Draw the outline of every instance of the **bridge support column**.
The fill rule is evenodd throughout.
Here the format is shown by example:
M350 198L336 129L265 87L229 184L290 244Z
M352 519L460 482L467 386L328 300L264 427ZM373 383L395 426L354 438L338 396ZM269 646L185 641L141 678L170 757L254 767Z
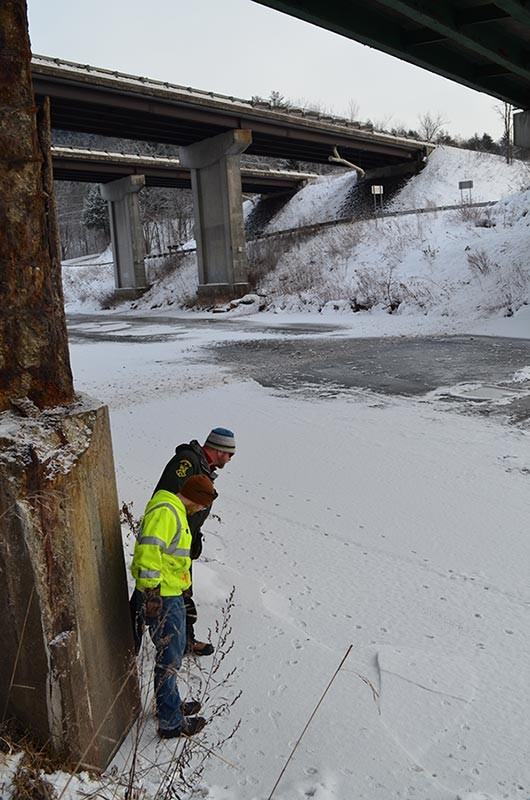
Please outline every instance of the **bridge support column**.
M145 254L145 247L140 217L138 193L145 185L145 177L141 175L132 175L100 186L102 198L108 201L111 237L114 258L115 280L116 289L121 293L135 296L138 290L143 290L147 285L144 260Z
M234 130L180 149L180 161L182 166L191 169L199 275L199 295L211 297L241 296L248 291L246 248L243 219L240 165L240 156L252 142L251 132L247 130Z
M2 653L0 659L0 706L3 722L13 721L40 746L50 746L73 765L103 770L131 728L140 704L128 605L126 577L107 408L75 397L70 366L61 279L60 254L50 151L49 101L36 113L30 66L30 47L25 0L5 0L0 15L0 40L9 45L0 48L0 101L3 113L0 128L0 487L0 618L2 626Z
M513 114L514 136L514 142L515 146L525 148L530 148L530 111L521 111Z

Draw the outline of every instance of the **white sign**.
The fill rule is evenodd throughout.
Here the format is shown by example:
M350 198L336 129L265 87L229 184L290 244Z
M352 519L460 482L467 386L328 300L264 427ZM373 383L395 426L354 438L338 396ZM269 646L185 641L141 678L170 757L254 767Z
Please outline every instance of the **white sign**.
M374 195L383 195L384 191L384 187L381 185L372 185L371 188L371 193Z

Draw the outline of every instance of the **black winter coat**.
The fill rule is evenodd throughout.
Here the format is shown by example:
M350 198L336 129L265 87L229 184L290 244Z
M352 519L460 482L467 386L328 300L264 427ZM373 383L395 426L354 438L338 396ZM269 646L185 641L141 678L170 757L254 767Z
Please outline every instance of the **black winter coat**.
M177 494L180 490L186 479L193 475L204 474L214 482L218 474L210 466L202 448L196 439L187 444L182 444L176 447L175 454L167 464L155 488L154 492L162 489ZM197 512L189 517L189 525L192 537L191 554L192 559L198 558L202 551L202 534L201 529L203 524L210 512L210 508Z

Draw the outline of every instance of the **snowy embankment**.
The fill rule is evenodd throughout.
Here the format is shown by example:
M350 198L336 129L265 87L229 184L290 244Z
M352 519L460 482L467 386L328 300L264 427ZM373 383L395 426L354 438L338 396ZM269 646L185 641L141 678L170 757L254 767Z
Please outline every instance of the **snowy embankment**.
M458 204L464 201L478 202L495 201L508 195L516 194L530 187L530 163L515 161L509 166L503 157L486 153L439 145L431 154L426 165L420 174L410 180L387 208L392 211ZM460 182L473 180L473 189L461 192L458 187Z
M317 312L383 311L405 320L391 324L393 330L410 328L410 317L416 318L418 330L467 330L471 321L514 315L529 300L530 271L527 267L530 193L523 189L530 184L530 167L522 161L508 165L499 156L439 146L432 154L422 173L410 179L388 207L395 211L460 203L458 184L460 180L473 180L472 201L494 201L490 208L463 207L457 211L435 212L352 222L295 238L275 237L249 246L249 265L257 281L249 302L226 308L227 313L248 314L259 310ZM333 219L357 177L350 173L321 179L298 192L268 225L267 232ZM174 271L151 277L152 287L139 301L120 305L120 309L189 308L193 303L197 285L196 254L188 254ZM101 296L112 294L111 275L93 270L91 280L85 267L68 267L64 270L67 311L87 311L101 309ZM78 275L85 283L81 294L75 285Z

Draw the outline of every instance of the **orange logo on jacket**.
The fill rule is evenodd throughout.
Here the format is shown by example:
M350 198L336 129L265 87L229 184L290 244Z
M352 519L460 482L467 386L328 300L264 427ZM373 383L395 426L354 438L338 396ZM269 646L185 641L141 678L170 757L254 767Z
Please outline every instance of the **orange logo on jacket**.
M180 463L178 468L176 471L176 475L180 478L185 478L188 472L192 469L192 465L189 460L183 459Z

